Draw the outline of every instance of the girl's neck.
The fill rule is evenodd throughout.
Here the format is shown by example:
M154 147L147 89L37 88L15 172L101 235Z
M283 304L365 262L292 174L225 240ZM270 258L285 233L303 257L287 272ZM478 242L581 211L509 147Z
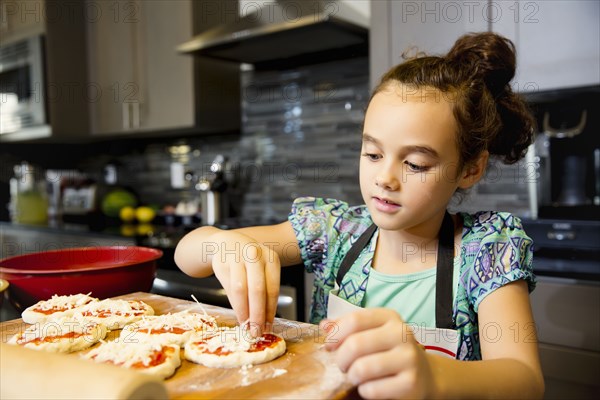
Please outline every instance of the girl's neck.
M379 232L372 267L378 271L383 273L394 274L404 274L416 272L432 268L436 266L437 259L438 237L441 224L441 219L439 225L433 224L425 228L413 231L392 231L380 229ZM460 243L461 231L462 225L460 219L454 216L455 234L455 246Z
M391 274L403 274L416 272L434 267L437 256L438 232L436 231L427 235L415 234L405 231L390 231L380 229L373 261L373 268L380 272Z

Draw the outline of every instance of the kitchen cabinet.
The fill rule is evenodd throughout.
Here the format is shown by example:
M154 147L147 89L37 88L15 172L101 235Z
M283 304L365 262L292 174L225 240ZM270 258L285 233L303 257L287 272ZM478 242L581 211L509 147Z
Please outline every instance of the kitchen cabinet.
M241 120L240 99L240 65L209 60L202 60L176 52L176 47L189 39L198 31L222 21L219 14L207 14L204 2L199 0L107 1L88 0L84 1L59 0L31 1L14 1L0 0L1 17L22 19L29 25L29 14L38 9L43 30L45 90L40 98L44 104L47 114L43 132L33 135L23 129L1 137L0 141L13 142L36 140L51 142L79 142L115 134L141 133L148 134L212 134L239 130ZM16 36L1 34L0 40L16 40ZM16 25L2 19L3 30ZM32 30L23 28L22 35L31 37Z
M432 55L445 53L450 49L456 39L464 33L476 31L484 31L488 29L487 14L489 6L486 1L460 2L420 2L400 0L371 1L370 55L371 87L375 87L384 73L392 67L403 61L402 55L407 52L410 54L415 51L425 52Z
M526 0L504 1L444 2L422 2L386 0L371 3L372 26L370 36L371 66L371 86L375 86L384 72L402 61L402 53L412 47L430 54L442 54L449 50L456 39L464 33L490 30L506 36L514 42L517 50L517 73L512 83L514 91L525 92L600 84L600 2L593 0L530 1Z
M572 279L538 276L537 286L530 297L538 335L540 358L546 385L545 398L596 398L600 391L598 376L600 372L600 318L598 312L600 301L600 284L595 281L580 281Z
M192 36L192 2L188 0L176 1L143 1L87 2L90 6L97 10L96 17L87 22L89 73L88 91L90 96L92 134L108 134L192 127L194 123L193 60L187 56L178 54L174 48Z
M511 39L516 45L518 61L517 73L513 83L515 91L530 92L571 87L600 85L600 3L596 0L583 0L537 1L519 0L507 2L494 2L494 15L491 19L491 29Z
M9 43L21 40L31 36L42 34L45 32L45 25L46 5L44 0L0 0L0 45Z
M12 74L16 87L27 87L25 82L31 82L30 102L22 102L29 108L19 116L27 122L22 129L8 132L0 137L0 142L37 140L52 141L79 140L88 133L89 125L88 98L85 90L87 79L86 72L87 68L84 18L80 18L85 12L82 2L67 0L25 1L9 1L1 0L2 19L6 17L8 21L0 21L12 27L11 19L17 18L23 25L22 29L15 28L8 36L0 35L6 46L2 46L2 56L10 56L11 48L27 53L20 59L30 66L23 69L27 74ZM22 45L33 41L38 45L31 47ZM26 121L30 114L37 116L32 120ZM10 66L6 65L7 71L11 71ZM35 113L39 109L44 111Z

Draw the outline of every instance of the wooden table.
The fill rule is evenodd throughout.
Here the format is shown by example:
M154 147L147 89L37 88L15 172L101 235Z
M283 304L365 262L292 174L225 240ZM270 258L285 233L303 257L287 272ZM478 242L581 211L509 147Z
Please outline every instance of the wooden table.
M315 399L356 397L356 393L333 361L333 356L322 347L327 337L316 325L280 319L276 319L273 331L286 339L287 349L285 354L274 361L245 368L224 369L208 368L182 359L182 364L171 378L164 381L170 398L176 399L218 398L255 399L275 398L282 399ZM121 296L117 298L132 300L141 300L153 307L156 315L187 310L204 310L209 314L216 317L219 325L232 326L236 324L235 316L232 310L148 293L139 292ZM27 326L20 319L0 323L0 340L4 342ZM109 340L118 335L117 331L110 334Z

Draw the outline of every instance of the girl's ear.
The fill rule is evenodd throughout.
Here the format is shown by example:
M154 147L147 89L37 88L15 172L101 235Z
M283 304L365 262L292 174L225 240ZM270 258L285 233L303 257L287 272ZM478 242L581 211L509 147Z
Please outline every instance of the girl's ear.
M471 187L477 183L482 177L485 172L488 162L489 156L489 152L485 149L474 162L464 168L458 183L458 187L462 189L467 189Z

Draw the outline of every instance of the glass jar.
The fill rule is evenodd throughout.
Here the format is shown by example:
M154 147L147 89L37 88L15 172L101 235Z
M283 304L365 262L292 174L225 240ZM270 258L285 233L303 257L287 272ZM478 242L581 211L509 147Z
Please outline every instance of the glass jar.
M11 219L13 222L27 224L46 224L48 220L48 198L46 188L46 181L40 177L37 170L26 162L24 162L14 167L15 174L10 183L11 199L10 209Z

